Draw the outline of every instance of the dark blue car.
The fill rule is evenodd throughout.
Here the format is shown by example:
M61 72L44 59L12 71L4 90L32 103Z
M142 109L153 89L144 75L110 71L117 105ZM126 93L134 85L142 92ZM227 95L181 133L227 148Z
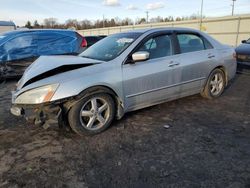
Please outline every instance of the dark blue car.
M250 75L250 39L246 40L244 40L243 39L242 44L241 44L235 49L237 56L238 68L238 72L240 72L249 73Z
M0 34L0 77L6 77L21 76L26 68L37 58L42 55L69 55L76 54L80 53L87 44L85 38L76 32L71 30L42 29L38 30L34 29L32 30L21 30Z

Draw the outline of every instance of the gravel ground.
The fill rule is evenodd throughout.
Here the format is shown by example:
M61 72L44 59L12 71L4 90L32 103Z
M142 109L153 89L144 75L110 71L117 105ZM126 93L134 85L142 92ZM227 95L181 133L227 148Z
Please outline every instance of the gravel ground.
M210 187L250 188L250 76L242 75L237 76L221 97L215 100L207 100L197 95L162 104L127 114L122 120L114 122L111 128L101 134L90 137L80 137L70 132L61 131L55 126L46 130L27 123L22 119L14 117L9 113L10 101L10 90L15 86L15 81L7 82L0 92L0 187L143 187L178 187L183 188Z

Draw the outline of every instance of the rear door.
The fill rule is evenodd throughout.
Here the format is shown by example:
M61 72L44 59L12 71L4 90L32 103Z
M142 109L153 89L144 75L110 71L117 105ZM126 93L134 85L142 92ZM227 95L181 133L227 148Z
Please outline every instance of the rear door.
M141 108L155 104L165 100L169 98L176 97L179 92L179 84L181 80L181 69L179 68L180 64L176 61L174 56L175 52L173 45L172 35L167 33L165 34L157 34L153 36L147 37L132 53L141 51L145 51L149 52L150 56L149 60L141 62L137 62L133 64L123 64L123 86L125 97L126 105L126 109L133 110Z
M179 45L179 49L178 62L180 62L182 70L181 73L181 79L180 92L182 96L193 94L200 92L201 88L205 82L210 70L209 67L214 62L216 62L216 53L211 44L202 36L197 33L183 32L176 32L176 39Z

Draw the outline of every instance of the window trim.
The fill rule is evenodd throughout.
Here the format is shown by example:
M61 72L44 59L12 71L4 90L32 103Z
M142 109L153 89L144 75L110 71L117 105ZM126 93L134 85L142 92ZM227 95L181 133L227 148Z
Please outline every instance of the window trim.
M141 47L141 45L148 41L151 38L160 36L165 35L169 35L170 41L171 39L172 52L171 56L176 55L177 53L176 43L174 39L173 33L175 32L173 31L160 31L156 32L149 34L142 39L134 48L127 56L123 62L123 65L127 64L131 64L132 60L131 57L132 59L132 54ZM164 57L160 57L158 58L153 58L155 59L164 58ZM165 57L169 57L170 56L165 56Z
M185 54L189 53L198 52L205 50L209 50L214 49L214 47L204 36L199 33L194 32L190 31L175 31L173 35L174 35L174 39L176 43L177 47L177 52L178 54ZM198 37L202 40L204 48L203 50L194 51L190 52L184 52L182 53L181 50L179 41L177 35L179 35L180 34L194 35ZM212 48L208 49L210 48L206 48L205 44L205 40Z

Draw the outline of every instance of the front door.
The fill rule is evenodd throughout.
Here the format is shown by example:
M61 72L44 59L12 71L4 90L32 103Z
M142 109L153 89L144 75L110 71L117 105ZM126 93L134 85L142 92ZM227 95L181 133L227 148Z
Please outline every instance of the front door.
M129 110L133 110L156 104L169 98L174 97L178 94L180 89L179 84L181 80L181 71L179 62L175 60L171 34L164 34L150 37L135 50L135 52L141 51L145 51L149 52L150 56L148 60L141 62L137 62L133 64L123 64L123 86L125 97L126 104L125 109Z

